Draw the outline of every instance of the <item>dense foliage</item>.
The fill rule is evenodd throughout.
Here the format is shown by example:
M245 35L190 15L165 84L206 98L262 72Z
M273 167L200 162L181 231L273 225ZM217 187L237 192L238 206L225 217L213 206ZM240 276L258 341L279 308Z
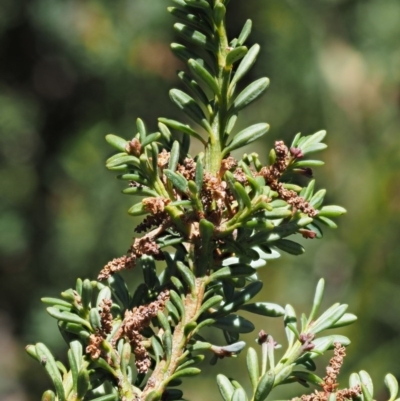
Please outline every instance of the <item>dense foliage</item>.
M0 231L1 261L1 329L0 393L7 398L25 382L25 397L36 399L47 384L41 370L19 353L20 343L42 340L66 363L65 345L61 344L57 328L38 303L39 297L46 293L54 296L71 284L76 276L94 277L99 265L128 248L132 230L132 221L124 217L124 199L110 195L120 187L99 168L108 151L103 144L104 134L111 131L130 139L136 115L142 116L154 133L157 114L181 118L167 101L167 89L174 85L175 68L183 68L170 55L166 44L172 32L163 0L116 1L112 5L101 1L6 1L0 4L1 100L0 120L2 169L0 185L2 189ZM264 45L258 62L243 80L243 87L267 71L272 80L270 93L240 115L238 129L264 118L272 125L267 140L258 141L255 147L264 165L274 138L283 138L289 143L298 128L310 133L325 126L330 134L324 158L329 163L315 171L315 176L329 188L328 201L345 205L349 213L333 236L327 231L323 241L303 240L309 250L302 258L284 257L258 272L268 298L282 304L288 301L301 310L307 310L314 284L321 275L329 279L326 295L328 301L351 300L352 311L364 318L343 332L353 340L343 371L364 366L378 379L388 370L397 371L396 356L399 352L397 282L398 185L399 138L398 89L398 18L400 6L396 0L293 2L255 2L233 2L229 10L229 31L238 36L246 16L252 16L255 25L250 41ZM216 367L204 369L201 389L211 396L215 390L214 378L221 366L237 378L244 367L241 353L238 364L222 359ZM251 317L257 329L279 334L280 320ZM142 278L137 274L124 275L131 289ZM296 394L295 386L285 387L284 396ZM210 333L215 344L224 340ZM253 333L242 337L251 344ZM194 140L193 154L198 149Z
M236 379L219 374L216 379L224 401L264 401L276 386L295 382L316 385L319 391L300 397L305 401L360 399L372 400L374 387L366 370L351 374L348 388L338 389L337 377L343 364L348 338L341 335L315 336L323 331L348 325L357 318L346 311L348 306L335 303L317 318L324 289L323 279L318 284L311 313L298 319L292 305L281 306L268 302L250 302L261 290L263 283L258 277L258 270L282 251L295 255L303 254L304 248L291 237L296 234L315 240L322 237L321 224L336 229L333 219L346 211L338 206L322 206L326 190L315 191L315 180L303 185L297 176L313 177L313 168L322 165L321 161L308 159L308 155L326 148L324 130L308 136L296 135L290 146L277 140L269 153L269 164L263 164L255 151L236 160L231 153L250 144L267 133L269 124L258 123L236 130L239 112L259 98L269 86L268 78L259 78L240 89L240 82L256 61L260 48L258 43L248 48L245 44L251 32L252 22L247 20L238 37L228 41L225 23L227 0L173 0L176 5L167 10L181 21L173 26L185 44L172 43L172 51L187 64L188 72L181 71L177 74L189 92L173 88L170 93L171 101L190 118L194 126L168 118L159 118L158 132L149 133L142 120L137 119L137 134L129 141L115 135L107 135L107 141L120 152L107 159L107 168L122 173L117 177L130 183L123 193L145 197L130 207L128 213L134 216L147 216L135 227L136 236L126 255L114 259L104 266L96 281L78 279L76 286L61 293L62 298L44 298L48 313L58 321L58 327L69 346L67 367L55 358L44 343L27 346L28 353L44 366L54 385L54 390L47 390L42 397L46 400L181 400L184 393L177 388L185 377L198 375L202 370L194 366L203 360L207 351L213 355L211 362L236 356L246 345L238 336L255 330L253 323L237 313L241 310L268 317L283 317L288 345L278 362L274 353L279 344L262 329L258 334L261 357L253 347L247 349L247 368L252 387L249 395ZM129 269L142 270L144 281L132 293L119 272ZM316 364L313 359L331 349L335 349L323 379L315 375ZM215 345L203 333L208 326L222 331L227 345ZM397 380L390 374L385 377L391 401L395 400L398 390ZM204 149L193 157L189 152L191 138L199 141ZM156 260L165 262L158 274Z

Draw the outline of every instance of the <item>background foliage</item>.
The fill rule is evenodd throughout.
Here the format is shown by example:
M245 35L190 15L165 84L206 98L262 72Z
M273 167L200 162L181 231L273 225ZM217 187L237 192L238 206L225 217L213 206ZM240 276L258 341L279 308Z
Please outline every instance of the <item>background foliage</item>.
M157 116L176 117L178 113L168 98L168 89L178 85L175 71L182 66L170 53L168 45L173 39L172 18L165 10L170 3L164 0L69 1L51 0L3 0L0 4L0 187L1 191L0 248L1 259L0 298L0 396L8 401L38 399L48 378L23 351L23 344L42 339L61 357L64 350L53 320L47 316L38 298L44 295L57 296L60 291L72 285L77 275L94 278L104 263L126 251L136 221L125 213L132 200L116 194L121 186L103 166L110 151L103 138L110 131L127 138L134 135L136 117L143 118L151 130L155 130ZM289 302L299 310L308 310L317 278L324 276L327 282L326 305L338 300L350 304L350 311L359 315L360 321L345 331L352 340L342 374L363 367L379 384L387 370L399 376L400 337L400 271L397 265L400 249L397 245L400 220L400 63L399 36L400 3L396 0L352 0L246 1L232 0L228 21L232 36L236 35L247 17L253 18L252 40L264 48L248 79L252 80L266 74L272 81L268 93L242 117L242 124L255 123L259 114L272 125L268 137L255 146L265 160L274 139L290 140L299 128L305 134L327 128L329 147L323 157L327 165L314 171L320 183L329 189L330 203L343 205L348 211L336 232L327 230L324 242L310 241L303 257L284 256L263 270L264 290L263 299L283 304ZM215 398L215 375L222 367L239 377L243 356L209 368L202 390L202 398ZM279 339L281 323L260 318L256 324ZM255 332L246 337L250 344L256 336ZM198 399L193 391L187 397ZM135 281L135 273L126 276Z

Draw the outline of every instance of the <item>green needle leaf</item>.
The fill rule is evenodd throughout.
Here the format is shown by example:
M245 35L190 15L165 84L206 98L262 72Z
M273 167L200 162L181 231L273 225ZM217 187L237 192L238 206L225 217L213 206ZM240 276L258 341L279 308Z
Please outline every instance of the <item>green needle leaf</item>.
M243 388L236 388L234 391L232 398L232 401L247 401L247 397L245 392Z
M205 106L207 106L209 102L207 96L203 90L198 83L187 74L185 72L181 71L178 74L178 76L186 86L188 88L195 94L204 105ZM197 64L200 65L202 64Z
M80 366L78 365L74 356L72 352L72 350L68 350L68 359L72 376L73 381L73 385L76 392L78 379L78 374Z
M71 309L72 308L72 304L61 299L49 297L45 297L41 298L41 301L46 304L49 305L58 307L59 306L63 307L67 309Z
M158 123L158 127L162 135L164 141L168 142L166 143L169 144L172 140L172 135L167 126L164 124L160 122Z
M188 65L190 70L195 77L196 78L205 84L213 93L213 94L218 95L220 91L219 87L216 80L215 79L202 65L195 60L191 58L188 62Z
M253 331L254 327L253 323L244 318L236 314L232 314L225 317L218 318L213 325L214 326L223 330L235 333L248 333Z
M328 336L320 337L318 338L313 340L313 344L316 346L313 348L313 351L318 353L319 354L332 349L334 348L334 343L337 342L343 345L344 346L348 346L351 342L348 337L340 335L330 335L332 336Z
M124 174L117 176L118 179L130 181L134 181L140 184L147 186L149 185L149 182L144 178L140 175L138 174L126 173L128 174Z
M188 5L194 7L206 10L210 10L210 4L205 0L184 0Z
M251 32L252 26L252 22L249 18L244 25L240 34L237 41L238 45L243 45L247 39Z
M324 292L325 283L324 279L320 279L317 285L313 302L313 305L312 310L308 319L308 324L312 322L317 314L322 301L323 296Z
M311 383L320 387L324 384L324 380L318 376L310 372L304 371L293 371L291 375L306 382Z
M185 377L191 377L199 374L201 371L200 369L193 367L189 367L178 371L172 375L167 379L167 383L178 378Z
M260 50L260 46L258 44L254 44L249 50L248 52L239 65L234 76L233 76L229 89L231 93L233 88L239 80L243 78L255 62L258 54Z
M42 401L56 401L56 397L54 392L51 390L46 390L43 394L41 400Z
M330 308L319 317L310 327L311 331L316 334L324 330L332 327L345 313L349 305L343 304L344 305L339 305Z
M251 276L252 275L256 273L256 269L249 267L251 266L243 265L232 265L230 266L224 267L216 271L209 277L209 281L218 280L226 278L245 277Z
M133 216L139 216L144 215L149 213L149 212L145 207L142 202L139 202L131 207L128 211L128 215L129 214Z
M309 168L315 167L319 167L324 165L326 163L320 160L300 160L295 162L289 167L292 169L298 168L301 167L311 167Z
M184 24L180 23L174 24L174 28L183 38L189 42L206 50L213 52L215 51L215 46L207 36L200 32Z
M318 143L319 143L324 139L326 135L326 131L325 130L321 130L314 134L304 137L300 139L297 145L299 147L304 151L306 148Z
M170 157L168 165L168 169L172 171L173 173L177 169L178 161L179 161L180 149L180 145L178 141L174 141L173 144L170 154Z
M373 392L374 394L373 384L372 380L369 374L364 370L363 370L359 372L359 376L363 385L365 385L366 389L367 389L371 399L373 399ZM364 394L364 390L363 388L363 392Z
M218 387L222 397L223 397L224 401L231 401L231 399L235 390L234 386L232 384L228 378L224 375L222 374L218 374L217 377L217 381Z
M89 389L90 385L89 373L88 372L86 368L82 368L79 373L78 375L77 382L77 393L78 399L83 399L83 398Z
M134 166L139 167L140 163L139 159L137 157L123 153L116 155L111 158L107 160L106 166L108 169L126 164L129 164Z
M264 401L272 390L274 384L275 376L274 372L272 370L265 373L260 380L256 389L254 397L254 401Z
M214 22L216 26L220 26L223 24L225 15L226 13L226 9L222 2L215 2L214 8L213 11L213 16Z
M199 55L194 52L183 45L175 43L171 43L171 49L174 54L186 64L189 59L193 59L195 60L205 68L206 68L210 71L211 71L210 67L207 64Z
M227 68L231 68L233 64L243 58L248 52L248 48L245 46L240 46L233 49L227 54L226 61L226 66Z
M142 148L143 148L148 145L159 140L161 137L161 133L157 132L152 134L146 136L146 137L141 143Z
M183 303L182 299L174 290L170 290L170 294L171 300L174 305L178 311L180 315L181 319L183 319L185 314L184 304Z
M127 188L122 191L123 193L128 195L143 196L148 196L157 197L158 195L159 194L155 191L150 189L150 188L144 186L140 186L138 187L131 187Z
M122 138L112 134L110 134L105 137L107 142L112 146L118 150L122 152L126 152L126 147L128 143L129 142Z
M50 307L46 309L49 314L53 317L61 321L69 322L74 323L80 324L90 329L91 328L89 322L84 319L73 313L65 311L61 311L54 307Z
M337 228L337 224L333 221L330 219L326 217L317 215L317 219L321 222L326 225L330 228L334 229Z
M178 311L174 305L169 299L166 304L166 307L168 311L168 317L172 319L175 324L178 324L180 320L180 316Z
M173 186L183 193L186 193L188 189L188 183L186 179L180 174L167 169L166 170L165 168L164 173Z
M199 316L203 313L207 311L211 308L220 303L223 299L224 298L220 295L216 295L212 297L204 302L199 310L198 315Z
M287 304L285 308L285 313L284 320L286 336L287 336L289 345L290 346L292 345L295 339L295 335L292 330L288 326L290 323L297 331L297 320L296 313L294 309L291 305Z
M387 374L385 377L384 381L389 391L390 395L390 397L388 401L394 401L396 398L398 393L399 387L397 379L391 374Z
M153 351L155 356L156 362L158 362L163 358L164 352L162 346L159 341L159 338L156 336L152 336L151 339L151 343Z
M90 323L93 330L101 330L102 326L99 312L97 308L93 308L90 310L89 317Z
M199 17L191 13L189 13L177 7L168 7L167 10L173 15L178 18L182 20L187 24L200 31L201 31L209 36L213 34L212 33Z
M173 284L177 289L180 294L184 294L185 293L185 289L182 282L176 277L172 276L171 279L171 281ZM175 306L177 306L176 304Z
M203 185L204 171L203 165L204 153L200 153L196 161L196 165L195 180L198 191L199 193L201 190Z
M137 117L136 123L137 129L139 133L140 137L140 141L141 143L145 140L146 136L146 127L142 119L138 118Z
M346 209L345 209L342 207L334 205L329 205L331 206L324 206L319 210L318 215L318 216L322 216L330 218L331 217L336 217L341 216L341 215L346 213Z
M349 385L350 389L352 387L361 386L361 381L359 376L358 373L352 373L349 378ZM359 396L360 401L364 401L364 397L361 393L361 396Z
M259 378L259 364L258 357L257 353L254 348L250 347L248 350L246 359L247 367L250 379L253 389L254 391L257 387L258 382Z
M201 126L209 132L212 130L203 112L194 99L184 92L180 90L176 89L172 89L170 92L170 97L173 102L195 122Z
M310 203L314 208L318 209L321 205L325 196L326 192L326 190L324 189L322 189L313 195L310 201Z
M203 143L205 145L207 144L206 143L202 137L195 131L189 126L184 124L177 121L164 118L159 118L158 120L171 128L175 129L179 131L187 134L197 139Z
M234 185L234 187L238 196L240 196L242 202L244 206L251 210L252 204L251 205L251 200L245 189L239 182L235 182Z
M26 352L34 359L39 362L40 362L40 358L37 353L35 345L30 344L25 347Z
M305 251L304 247L297 243L293 241L285 239L281 239L273 243L273 245L282 250L290 254L295 255L300 255L304 253Z
M223 151L223 156L225 156L232 151L253 142L268 132L269 128L269 125L265 123L260 123L251 126L241 131L237 134L234 137L227 147Z
M343 327L349 325L353 323L357 320L357 316L353 314L349 313L345 313L333 326L330 327L332 328L336 328Z
M65 394L62 382L62 378L58 368L55 360L49 349L42 343L36 343L36 350L37 354L45 368L45 369L53 382L56 390L57 396L60 401L65 401Z
M308 202L311 198L313 194L315 186L315 179L311 180L307 186L308 187L303 188L301 192L300 191L300 196L304 198Z
M178 367L178 370L180 370L187 367L188 366L195 364L197 364L203 361L204 359L204 355L197 355L187 360Z
M157 315L157 319L161 328L165 331L171 331L171 328L167 318L162 311L158 311Z
M123 278L117 273L109 277L107 281L110 287L113 294L122 304L125 309L129 308L130 297L127 285ZM139 261L140 265L142 263L147 263L145 262ZM146 257L142 257L146 260Z
M251 299L261 291L263 284L261 281L256 281L249 284L240 292L236 293L232 301L224 305L217 313L227 313L235 311L245 303Z
M284 308L279 305L273 303L263 302L257 302L255 303L247 304L240 306L240 310L245 310L249 312L269 317L278 317L282 316L286 313L285 312Z
M193 273L186 265L181 262L177 262L177 267L181 274L183 279L188 286L193 295L194 293L196 288L195 281L196 279Z
M168 361L171 359L172 354L173 342L172 337L171 330L167 330L163 332L162 340L165 352L166 357Z
M237 96L232 106L235 111L239 111L244 108L251 103L256 100L265 92L269 85L269 78L261 78L249 85Z
M361 381L361 387L363 396L365 401L373 401L373 399L372 395L369 390L367 386L364 384L362 380ZM361 380L361 375L360 378Z

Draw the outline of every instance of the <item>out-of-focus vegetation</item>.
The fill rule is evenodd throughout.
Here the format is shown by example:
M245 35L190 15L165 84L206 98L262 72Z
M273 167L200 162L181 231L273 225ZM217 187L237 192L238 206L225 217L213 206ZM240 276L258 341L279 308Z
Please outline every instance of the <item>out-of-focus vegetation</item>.
M121 186L104 167L104 161L110 154L103 137L110 132L129 138L135 134L135 118L140 117L155 131L157 116L175 117L178 113L168 99L168 88L178 85L174 70L183 67L169 52L169 42L173 40L172 19L166 11L168 0L116 0L112 2L97 0L1 0L0 5L0 186L1 193L0 246L0 396L7 401L38 399L47 382L44 373L24 354L23 347L26 342L45 341L61 358L65 350L56 327L39 300L42 295L54 296L72 285L76 276L93 278L108 260L125 252L130 243L136 221L125 213L132 200L119 194ZM327 281L328 302L339 300L350 304L350 311L359 315L359 321L345 332L353 340L344 368L348 371L363 368L379 383L388 370L399 376L400 341L400 249L397 245L400 231L400 7L399 0L231 0L229 23L232 34L237 34L247 17L253 18L254 26L251 42L261 44L264 49L248 80L264 75L271 77L269 93L245 114L243 124L255 121L260 114L271 124L270 138L257 144L258 154L266 156L275 138L290 140L296 132L311 133L323 128L328 130L328 149L323 157L327 164L313 172L329 191L330 203L342 204L348 211L336 232L327 232L324 241L306 240L306 255L297 258L286 256L265 268L263 299L280 303L290 302L299 310L308 310L316 280L323 275ZM215 369L210 367L201 396L188 392L190 399L215 398ZM259 319L257 329L263 328L278 338L282 331L275 321ZM221 361L231 375L240 375L243 360ZM254 332L246 337L250 343L255 336ZM134 283L136 274L128 272Z

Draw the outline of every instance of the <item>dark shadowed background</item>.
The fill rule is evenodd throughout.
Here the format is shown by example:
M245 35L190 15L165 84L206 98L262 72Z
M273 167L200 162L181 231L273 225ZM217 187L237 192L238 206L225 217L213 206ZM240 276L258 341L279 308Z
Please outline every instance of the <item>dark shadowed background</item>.
M119 193L123 186L104 168L104 161L112 152L103 137L112 132L129 139L136 133L135 122L137 116L143 118L150 130L156 130L156 117L180 117L168 97L168 89L177 85L176 70L184 67L169 52L169 42L176 39L171 26L174 20L166 11L168 0L0 0L0 214L0 398L5 401L37 400L49 382L43 369L24 353L24 344L43 340L62 360L66 350L53 319L48 316L40 302L41 296L54 296L73 285L77 276L93 278L109 259L124 254L130 243L136 221L125 213L133 199ZM328 150L322 155L327 164L314 172L318 186L328 188L328 202L346 207L349 214L339 220L339 230L326 232L323 241L306 241L306 254L299 257L285 256L263 269L264 289L257 299L294 305L298 312L308 312L317 278L325 277L327 281L325 306L337 301L350 304L350 311L360 316L357 324L341 331L352 339L341 382L346 387L349 372L365 368L375 379L378 400L385 395L382 384L384 374L389 371L400 377L400 126L400 1L393 0L231 0L228 15L231 36L237 35L247 17L253 20L254 27L250 42L262 44L262 52L248 79L267 76L272 80L268 94L243 113L241 124L265 121L272 125L269 135L253 147L265 159L275 139L290 140L298 132L309 134L321 129L328 129ZM186 398L197 400L219 400L214 376L221 368L240 380L246 375L242 355L236 360L222 360L215 368L205 364L203 382L188 381ZM257 330L263 328L284 343L281 320L259 318L256 322ZM287 398L304 391L293 385L282 392L277 391L273 398ZM244 337L253 346L256 332ZM133 271L128 276L133 284L139 280Z

